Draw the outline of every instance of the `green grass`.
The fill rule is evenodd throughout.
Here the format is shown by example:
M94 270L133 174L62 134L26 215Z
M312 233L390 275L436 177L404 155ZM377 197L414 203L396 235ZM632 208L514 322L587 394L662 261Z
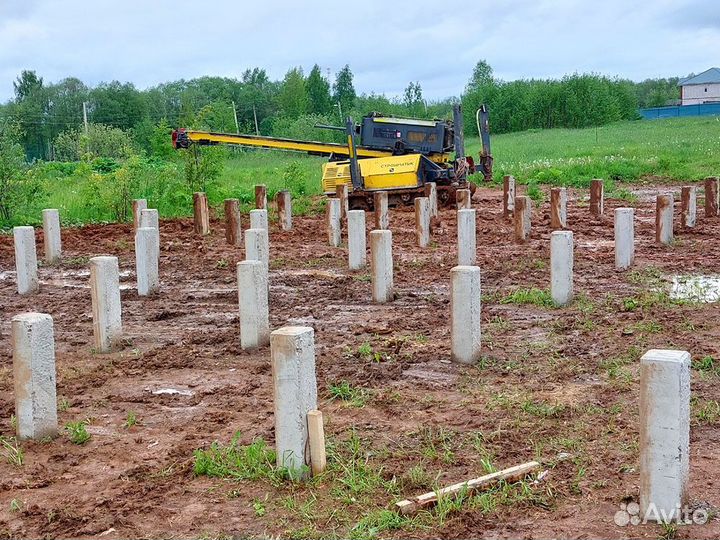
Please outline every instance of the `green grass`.
M233 437L229 444L225 446L215 440L207 450L199 449L194 451L194 473L199 476L201 475L219 478L228 478L236 480L251 480L266 479L276 484L285 474L275 467L276 453L263 439L257 439L247 446L239 443L241 435L238 431Z
M720 403L716 400L709 400L694 398L691 401L691 409L693 417L697 423L715 424L720 422Z
M615 182L634 182L647 177L671 180L694 181L720 172L720 118L702 117L646 121L627 121L596 128L537 130L491 136L495 182L500 182L504 174L512 174L522 183L530 184L528 192L538 203L545 198L538 184L548 184L587 187L592 178L605 178L606 195L634 202L634 197L627 187ZM243 212L250 210L254 200L254 184L267 184L269 199L279 190L288 189L292 192L294 215L317 213L323 211L323 203L312 199L321 193L321 169L324 158L297 153L255 149L228 149L218 182L206 190L211 206L221 211L224 198L239 198ZM112 175L93 174L85 167L85 177L73 165L55 164L44 168L42 176L43 195L30 197L32 202L12 222L1 225L40 224L42 208L59 208L63 224L113 221L110 202L98 195L103 185L114 182ZM151 160L141 167L129 168L127 173L137 180L130 198L147 198L149 206L158 208L162 217L186 217L192 214L192 193L183 180L183 162L179 153L169 162ZM466 145L469 154L476 156L480 146L478 138L469 138Z
M720 363L716 362L711 356L705 356L699 359L693 360L692 367L697 370L704 373L713 374L720 377Z
M79 421L75 422L70 422L66 424L65 429L68 433L70 439L74 444L81 445L85 443L90 440L91 436L87 431L86 426L88 421Z
M70 403L68 399L64 397L63 397L58 400L58 410L59 412L63 412L67 411L70 407Z
M520 288L509 293L499 300L504 304L530 304L542 307L553 307L554 305L552 298L549 291L533 288L524 289Z
M392 531L404 531L403 537L420 530L429 531L446 524L455 513L474 512L490 515L502 511L502 507L523 504L550 506L552 498L526 481L510 484L502 482L474 494L464 492L455 497L441 498L436 506L409 516L400 515L393 507L393 503L407 496L409 491L429 491L440 487L441 469L426 469L427 461L410 461L407 473L399 478L384 466L390 449L376 445L376 440L362 438L351 427L346 438L327 438L327 468L320 476L312 478L302 485L288 485L282 471L275 467L275 453L259 438L248 445L239 444L239 432L227 446L214 441L209 447L194 451L194 474L223 479L233 487L226 495L231 498L246 496L250 487L252 499L245 501L258 520L265 524L278 523L285 529L281 536L291 538L384 538ZM416 433L419 445L447 446L453 443L463 444L457 433L442 429L425 428ZM486 442L481 433L474 440L479 457L486 459L487 463L482 463L483 470L495 470L491 463L492 453L482 445ZM284 490L275 499L260 486L246 483L254 480L269 483ZM326 505L328 496L333 505ZM217 484L212 490L221 489Z
M0 436L0 450L8 463L18 467L22 466L24 462L24 450L20 447L16 437L4 437Z
M267 184L269 201L277 191L289 189L293 196L293 212L302 213L308 209L307 201L301 200L303 195L317 195L321 193L322 164L326 162L325 158L292 152L260 150L250 150L235 153L226 161L219 183L247 196L239 197L243 203L254 203L254 184Z
M720 117L701 117L648 121L644 120L619 122L597 128L537 130L491 136L492 151L494 158L494 178L501 181L503 175L510 174L525 184L528 180L562 185L588 187L592 178L631 182L647 176L654 176L675 180L696 180L720 172ZM476 156L480 148L479 139L468 139L466 146L467 153ZM606 192L613 192L613 185L606 185Z
M138 421L136 413L132 411L128 411L125 423L124 422L123 427L128 428L132 427L136 425L137 425Z
M328 384L328 390L332 399L341 401L346 405L350 407L356 407L361 408L366 404L370 396L368 391L362 388L357 388L352 386L346 381L339 381L339 382Z
M559 404L552 405L542 401L525 400L521 405L521 409L528 414L542 418L552 418L561 416L566 409L565 405Z

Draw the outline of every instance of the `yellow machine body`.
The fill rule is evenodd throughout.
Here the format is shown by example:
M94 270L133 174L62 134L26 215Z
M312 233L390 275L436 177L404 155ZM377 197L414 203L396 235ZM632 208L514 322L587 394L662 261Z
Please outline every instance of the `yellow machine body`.
M406 189L419 187L422 183L420 171L421 154L408 154L406 155L361 159L359 164L365 191ZM347 184L352 191L349 161L323 163L323 171L322 182L323 192L327 194L333 194L337 185Z

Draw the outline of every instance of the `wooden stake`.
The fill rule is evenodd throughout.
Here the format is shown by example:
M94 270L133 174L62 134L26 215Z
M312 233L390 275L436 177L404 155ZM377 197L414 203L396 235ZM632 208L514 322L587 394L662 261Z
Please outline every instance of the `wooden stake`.
M472 209L471 200L471 195L469 189L458 189L456 192L456 197L457 209Z
M344 224L347 219L347 213L349 210L349 194L348 185L344 183L336 185L336 195L340 202L341 216L341 220Z
M267 209L267 185L255 185L255 205L256 209Z
M197 192L193 194L194 220L194 226L196 234L206 235L210 232L208 200L206 194L202 192Z
M227 199L224 201L225 223L225 234L226 240L229 245L236 246L242 245L242 240L241 217L239 203L239 199Z
M282 231L288 231L292 229L292 216L291 193L287 190L277 191L275 199L277 208L278 218Z
M567 225L567 192L566 188L559 187L557 188L552 188L551 191L550 203L551 209L551 229L564 229Z
M719 208L719 181L718 177L709 177L704 180L705 192L705 217L714 217L718 216Z
M480 488L487 487L502 480L513 482L521 480L528 474L540 468L541 464L536 461L532 461L464 482L455 484L447 487L396 503L397 510L403 514L408 514L416 512L421 509L436 504L440 497L454 496L463 491L469 493Z
M326 452L322 412L318 410L312 410L307 413L308 430L310 450L311 469L313 476L321 474L326 469Z
M136 199L132 201L133 222L134 226L134 230L140 227L140 219L142 209L147 209L147 199Z
M374 192L374 205L375 225L375 229L380 230L384 230L389 229L389 219L388 196L388 192Z
M515 180L513 176L507 175L503 177L503 216L506 218L513 215L515 208L514 203L516 195Z
M603 215L604 211L604 182L600 179L592 179L590 187L590 214L598 217Z
M531 199L527 196L518 196L515 198L513 214L514 222L515 241L521 243L528 241L531 229L531 212L532 206Z

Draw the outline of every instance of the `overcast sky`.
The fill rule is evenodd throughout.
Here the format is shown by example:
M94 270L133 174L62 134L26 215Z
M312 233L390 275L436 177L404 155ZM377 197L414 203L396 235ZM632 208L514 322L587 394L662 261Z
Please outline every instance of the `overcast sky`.
M358 2L295 0L192 0L0 0L0 102L13 96L13 81L22 69L34 69L48 82L74 75L90 85L112 80L131 81L140 89L174 79L211 75L237 77L248 67L265 67L272 79L281 78L291 66L301 65L307 73L314 63L333 73L348 62L354 73L357 92L400 94L409 81L420 81L426 99L460 95L478 59L486 59L501 79L557 77L574 72L593 72L639 80L650 77L682 76L720 65L720 1L716 0L508 0L430 0L365 0Z

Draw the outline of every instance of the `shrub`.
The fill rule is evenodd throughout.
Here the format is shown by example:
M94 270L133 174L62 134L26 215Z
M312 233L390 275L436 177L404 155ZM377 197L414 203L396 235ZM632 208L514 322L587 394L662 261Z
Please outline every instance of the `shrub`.
M22 210L30 206L33 200L41 195L41 185L36 176L29 170L25 161L23 148L20 142L20 132L18 126L11 124L0 125L0 219L4 223L9 223L14 216L20 214Z
M219 147L202 147L194 144L184 153L185 161L185 165L184 170L186 183L191 192L200 191L205 192L216 183L223 169L226 155L226 149Z
M83 130L71 129L59 134L55 140L55 157L61 161L78 161L82 159L107 158L124 159L133 154L130 134L120 129L100 124L89 124L87 135Z
M295 195L306 195L306 177L305 172L297 161L293 161L284 168L282 174L283 181L285 188L290 190Z

